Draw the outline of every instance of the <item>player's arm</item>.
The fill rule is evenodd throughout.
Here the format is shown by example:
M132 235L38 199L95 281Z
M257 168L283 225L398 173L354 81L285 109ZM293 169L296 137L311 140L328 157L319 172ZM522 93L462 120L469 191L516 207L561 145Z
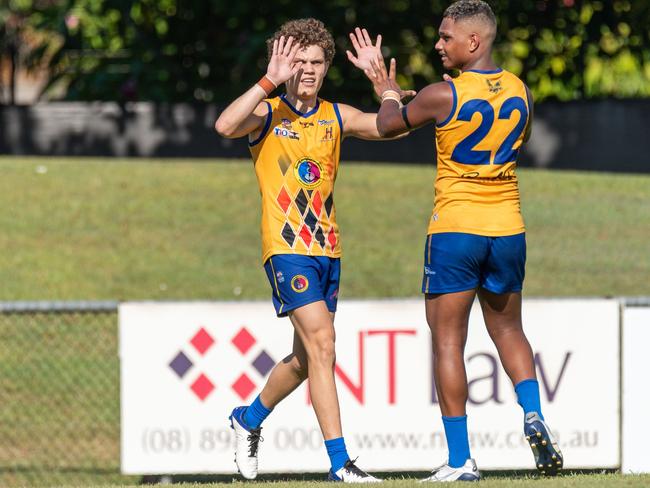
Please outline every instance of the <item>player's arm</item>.
M268 105L262 102L275 88L289 79L299 71L300 66L293 62L300 45L297 43L293 44L293 36L285 40L283 35L279 40L274 41L272 55L267 69L267 73L260 81L231 103L220 115L215 124L216 131L222 136L228 138L238 138L260 130L268 115Z
M256 84L230 104L220 115L215 123L215 129L221 137L230 138L239 138L261 129L268 115L268 106L262 101L267 95L265 90L258 84Z
M384 137L394 137L431 122L439 122L444 120L451 112L453 105L453 93L450 84L446 81L429 85L419 92L415 98L405 106L401 107L400 100L402 91L395 79L396 63L392 58L390 62L390 68L387 72L383 58L371 61L371 69L364 71L372 83L376 94L381 98L382 102L377 117L377 128L380 135Z
M524 142L527 142L530 138L532 132L532 128L534 112L534 102L532 94L529 89L525 84L524 86L526 91L528 103L528 107L529 111L527 124L524 135Z
M377 127L377 113L366 113L352 106L342 104L338 104L339 111L341 116L343 129L343 137L352 136L362 139L369 140L383 140L403 137L407 135L408 131L395 137L387 137L380 134Z

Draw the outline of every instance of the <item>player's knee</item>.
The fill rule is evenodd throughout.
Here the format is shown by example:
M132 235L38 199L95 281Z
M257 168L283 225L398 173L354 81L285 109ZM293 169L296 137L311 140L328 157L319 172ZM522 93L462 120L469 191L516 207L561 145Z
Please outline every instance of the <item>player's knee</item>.
M460 340L438 339L439 340L433 339L432 344L434 354L439 356L442 355L463 355L464 351L464 341Z
M335 348L334 337L329 334L322 334L312 340L308 348L308 354L310 363L315 362L324 366L330 366L334 364L335 358Z
M486 326L490 335L493 339L512 336L513 337L518 337L523 334L523 329L521 321L516 317L514 318L510 318L499 320L493 320L487 321Z

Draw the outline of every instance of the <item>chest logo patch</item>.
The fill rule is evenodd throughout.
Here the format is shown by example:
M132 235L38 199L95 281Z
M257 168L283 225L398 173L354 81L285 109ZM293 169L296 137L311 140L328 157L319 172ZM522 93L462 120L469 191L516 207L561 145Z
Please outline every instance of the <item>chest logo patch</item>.
M308 189L312 189L318 187L322 182L323 166L319 162L309 158L302 158L295 163L294 168L294 175L295 177L301 185Z

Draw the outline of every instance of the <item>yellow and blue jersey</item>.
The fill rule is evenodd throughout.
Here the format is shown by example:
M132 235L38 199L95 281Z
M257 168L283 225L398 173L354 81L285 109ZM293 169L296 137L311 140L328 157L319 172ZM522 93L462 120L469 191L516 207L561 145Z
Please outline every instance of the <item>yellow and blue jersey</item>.
M307 113L300 112L283 96L265 100L269 110L263 130L256 139L249 142L262 199L262 213L261 226L263 263L274 254L293 254L317 256L341 257L341 248L333 198L333 189L338 170L342 129L342 122L337 105L320 99L315 107Z
M517 156L523 141L530 114L529 102L524 84L516 75L501 69L490 71L468 70L449 83L453 94L453 106L447 119L436 125L437 174L435 184L435 203L427 234L454 232L476 234L486 236L504 236L517 234L525 231L520 209L518 182L515 172Z

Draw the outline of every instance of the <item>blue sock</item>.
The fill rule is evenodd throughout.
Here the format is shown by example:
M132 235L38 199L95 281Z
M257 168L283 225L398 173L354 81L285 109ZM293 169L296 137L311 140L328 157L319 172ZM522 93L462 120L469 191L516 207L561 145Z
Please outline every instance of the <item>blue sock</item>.
M247 426L254 429L258 428L271 412L272 410L265 407L262 403L259 394L251 405L247 407L243 419Z
M330 459L332 472L337 473L335 472L342 468L349 459L343 436L335 439L325 440L325 446Z
M447 442L449 453L449 459L448 463L450 467L457 468L463 466L470 457L470 452L467 425L467 415L456 417L450 417L442 416Z
M517 396L518 402L522 407L525 415L531 412L537 412L544 421L544 418L541 409L539 386L537 379L526 379L515 385L515 391Z

